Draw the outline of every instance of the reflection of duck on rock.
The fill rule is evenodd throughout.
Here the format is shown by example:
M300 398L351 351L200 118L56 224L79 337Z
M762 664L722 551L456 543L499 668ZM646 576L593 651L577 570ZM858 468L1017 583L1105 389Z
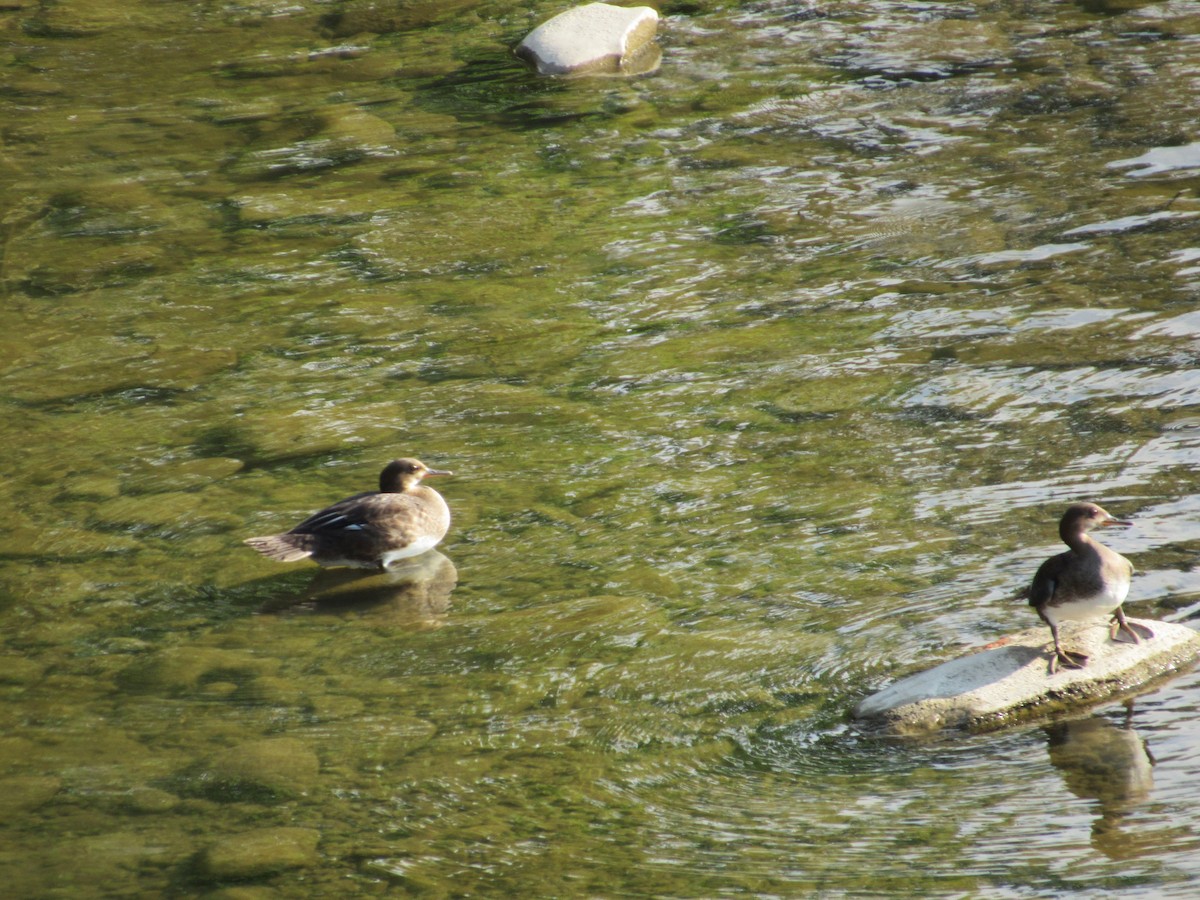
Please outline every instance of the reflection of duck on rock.
M1088 532L1095 528L1111 524L1127 525L1094 503L1076 503L1067 509L1060 522L1059 534L1070 550L1047 559L1039 568L1029 589L1029 602L1050 628L1054 644L1054 653L1050 665L1050 673L1054 675L1060 663L1067 668L1083 668L1089 656L1064 649L1060 643L1059 623L1069 620L1086 620L1113 614L1111 639L1125 634L1132 643L1154 637L1153 631L1143 625L1127 621L1121 606L1129 590L1133 569L1129 560L1090 537Z
M309 558L323 566L343 566L386 569L397 561L417 555L435 547L446 534L450 523L450 510L441 495L421 482L424 477L448 475L453 473L431 469L417 459L403 458L392 461L381 473L379 491L354 495L314 514L284 534L245 539L246 543L267 557L285 562Z

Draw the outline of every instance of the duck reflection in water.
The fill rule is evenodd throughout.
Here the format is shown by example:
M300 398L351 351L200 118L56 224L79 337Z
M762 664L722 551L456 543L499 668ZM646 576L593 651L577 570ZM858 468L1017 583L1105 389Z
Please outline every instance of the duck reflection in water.
M306 589L299 594L270 601L261 608L262 612L295 615L332 615L344 618L356 617L417 630L441 627L449 610L452 592L457 583L457 570L452 561L439 551L432 550L397 564L382 572L366 572L354 569L331 569L318 571Z
M1155 761L1148 747L1132 728L1132 703L1127 703L1124 722L1119 725L1102 715L1055 723L1046 727L1050 761L1062 774L1066 788L1079 798L1096 802L1098 814L1092 826L1092 846L1113 860L1135 858L1147 853L1153 854L1160 845L1162 835L1154 832L1133 835L1122 829L1123 821L1140 805L1149 799L1154 787L1153 768Z

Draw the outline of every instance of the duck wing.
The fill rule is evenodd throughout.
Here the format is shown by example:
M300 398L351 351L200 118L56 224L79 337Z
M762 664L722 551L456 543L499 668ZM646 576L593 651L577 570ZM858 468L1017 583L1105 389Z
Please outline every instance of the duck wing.
M1042 563L1035 575L1028 592L1029 605L1036 608L1044 606L1052 600L1060 582L1062 573L1067 566L1070 558L1070 551L1049 558Z
M378 492L365 492L342 500L313 514L290 530L288 534L342 534L348 532L361 532L373 530L372 518L382 504L383 495Z

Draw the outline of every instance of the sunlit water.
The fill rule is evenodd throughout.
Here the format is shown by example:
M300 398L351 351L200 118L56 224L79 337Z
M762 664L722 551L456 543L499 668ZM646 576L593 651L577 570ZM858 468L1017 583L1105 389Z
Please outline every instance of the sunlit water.
M1139 568L1128 604L1137 615L1186 621L1200 614L1200 202L1200 3L664 3L662 71L639 81L537 79L508 54L512 44L561 6L504 3L185 4L18 1L1 9L2 364L7 515L0 627L0 871L11 896L185 896L248 886L256 897L425 893L432 896L1195 896L1200 889L1200 676L1187 672L1141 697L1058 722L910 747L854 729L847 710L891 679L1034 623L1017 594L1056 543L1055 520L1070 499L1092 498L1137 524L1106 538ZM439 552L392 576L360 581L262 560L239 543L373 484L385 461L406 453L459 474L440 483L456 519Z

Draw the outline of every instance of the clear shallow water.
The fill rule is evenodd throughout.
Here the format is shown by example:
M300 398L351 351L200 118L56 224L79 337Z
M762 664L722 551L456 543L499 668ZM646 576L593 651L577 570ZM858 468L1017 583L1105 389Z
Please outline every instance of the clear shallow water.
M1067 501L1087 496L1138 524L1109 538L1140 569L1128 605L1138 615L1187 619L1199 610L1197 154L1200 4L693 4L663 7L664 68L647 80L558 82L531 77L506 50L556 7L485 4L195 6L15 3L4 11L2 354L10 523L3 546L0 772L5 880L22 896L205 894L239 882L268 897L394 893L671 896L848 894L1193 896L1198 883L1196 674L1070 723L916 747L882 744L847 727L846 710L892 678L1032 623L1013 597L1054 544L1054 522ZM384 461L403 452L460 472L444 487L456 524L427 569L385 583L312 585L312 569L271 565L239 544L373 483ZM270 833L278 847L242 873L210 848L283 826L318 838Z

